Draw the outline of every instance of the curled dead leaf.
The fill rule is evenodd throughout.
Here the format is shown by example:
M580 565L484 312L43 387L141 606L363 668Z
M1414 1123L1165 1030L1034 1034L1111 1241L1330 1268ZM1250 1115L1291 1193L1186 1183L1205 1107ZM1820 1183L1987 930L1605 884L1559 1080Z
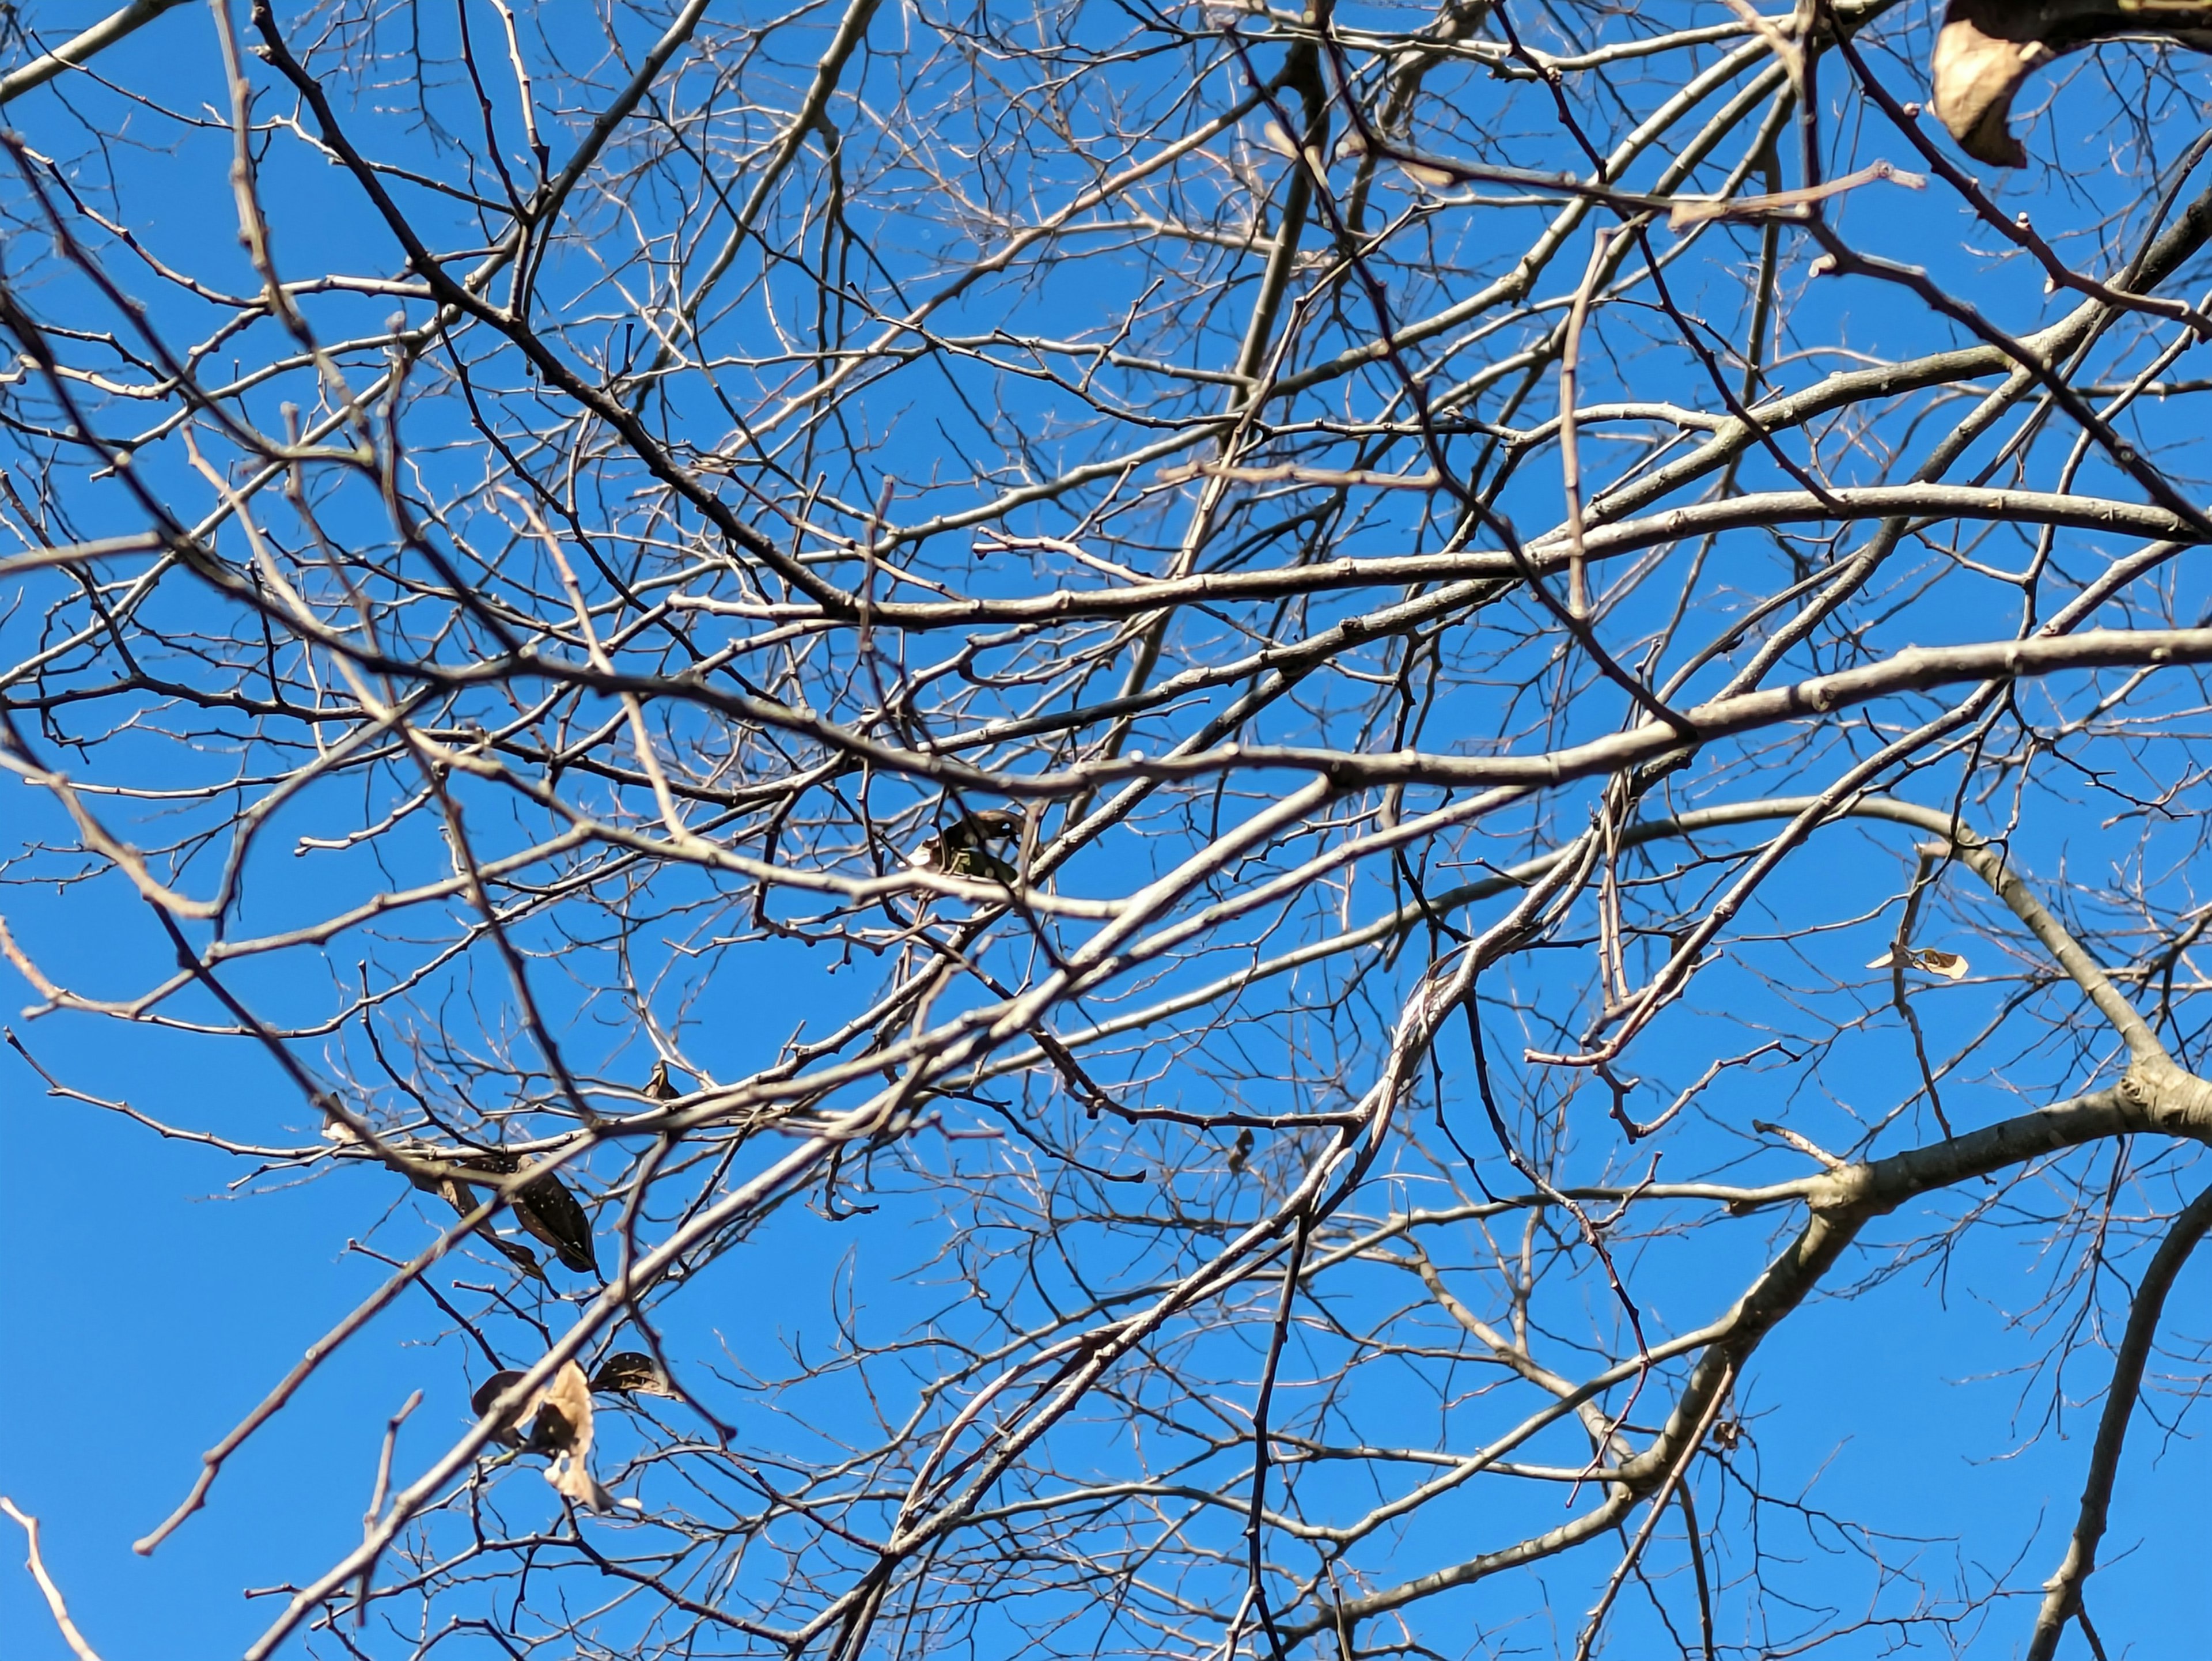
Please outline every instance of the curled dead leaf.
M556 1175L550 1171L523 1183L513 1196L511 1203L516 1217L528 1232L554 1250L566 1266L580 1273L599 1273L590 1217L575 1196Z
M1954 6L1938 37L1930 61L1934 106L1940 119L1968 155L1994 166L2016 167L2026 164L2026 149L2008 129L2010 100L2033 69L2054 55L2039 41L2016 42L1984 33L1973 14L1983 8Z
M508 1369L495 1373L474 1391L471 1400L471 1409L479 1421L490 1412L497 1399L525 1376L521 1371ZM536 1411L538 1397L526 1397L514 1407L493 1431L494 1439L508 1446L522 1446L526 1440L520 1427Z
M2169 0L2154 6L2134 0L1951 0L1930 60L1934 109L1966 154L1994 166L2019 167L2026 163L2026 150L2008 127L2012 100L2033 71L2059 56L2115 36L2157 36L2201 50L2212 49L2212 3L2205 0Z
M1917 968L1954 982L1961 980L1969 973L1968 961L1963 955L1934 948L1905 948L1903 956L1904 966ZM1899 959L1898 949L1893 946L1865 966L1869 969L1891 969L1897 966Z
M1012 864L991 850L989 843L1013 842L1024 833L1023 816L1008 810L993 809L966 814L926 839L908 859L912 865L940 870L951 874L997 881L1012 886L1018 876Z
M588 1213L556 1172L548 1171L524 1181L510 1194L509 1208L525 1230L550 1249L567 1267L580 1273L598 1273L593 1237ZM487 1176L507 1177L526 1173L531 1168L514 1154L490 1149L451 1157L449 1163L461 1170ZM520 1262L528 1256L525 1249L489 1236L506 1254ZM444 1181L464 1194L471 1194L467 1184L450 1177ZM416 1176L416 1185L438 1192L439 1186ZM529 1258L532 1272L537 1272L535 1258ZM473 1208L472 1196L464 1210Z
M1248 1126L1242 1129L1236 1139L1226 1163L1228 1171L1231 1174L1239 1173L1244 1169L1255 1145L1255 1135L1251 1128Z
M593 1437L593 1414L590 1384L579 1365L572 1360L563 1364L539 1403L530 1440L531 1449L552 1455L546 1474L547 1482L570 1501L592 1511L613 1509L617 1502L590 1473L588 1460Z
M418 1189L441 1196L459 1215L466 1216L477 1210L481 1200L469 1183L450 1175L428 1177L416 1171L410 1171L410 1179ZM526 1247L501 1237L488 1221L478 1224L474 1232L501 1252L526 1275L543 1281L544 1274L535 1256Z
M673 1396L677 1394L665 1372L651 1355L638 1352L619 1352L607 1356L591 1377L591 1389L598 1393L641 1394Z

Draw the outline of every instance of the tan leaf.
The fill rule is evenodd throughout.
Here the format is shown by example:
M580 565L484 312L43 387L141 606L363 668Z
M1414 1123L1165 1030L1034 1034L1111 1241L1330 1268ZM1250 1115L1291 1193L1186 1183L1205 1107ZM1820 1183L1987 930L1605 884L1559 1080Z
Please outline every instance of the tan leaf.
M2030 73L2054 54L2040 40L2013 41L1984 33L1968 8L1955 7L1939 33L1930 62L1934 106L1940 119L1969 156L1997 167L2017 167L2026 164L2026 151L2007 125L2012 98Z
M1963 979L1970 970L1967 959L1960 954L1933 948L1906 948L1903 960L1905 967L1917 968L1954 982ZM1893 946L1865 966L1869 969L1893 969L1898 964L1897 948Z
M2056 58L2115 37L2166 38L2202 52L2212 46L2212 7L2199 0L1950 0L1929 63L1935 112L1963 150L1978 160L2003 167L2025 165L2026 151L2007 126L2013 99L2031 73Z
M534 1450L556 1453L574 1452L580 1456L587 1455L592 1438L592 1413L589 1382L580 1368L573 1360L564 1362L541 1397L531 1440Z
M615 1510L618 1503L611 1493L600 1485L580 1461L567 1460L563 1456L547 1469L547 1480L563 1495L580 1506L593 1511Z
M593 1414L590 1384L580 1367L572 1360L563 1363L540 1403L531 1439L532 1449L553 1455L545 1478L556 1489L575 1504L592 1510L611 1510L617 1502L590 1473L588 1460L593 1438Z

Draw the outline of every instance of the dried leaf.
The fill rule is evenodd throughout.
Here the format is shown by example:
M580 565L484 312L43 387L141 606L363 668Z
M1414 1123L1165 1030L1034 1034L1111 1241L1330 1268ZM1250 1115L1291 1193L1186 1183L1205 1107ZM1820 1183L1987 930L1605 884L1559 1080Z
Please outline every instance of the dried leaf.
M1963 979L1970 970L1967 959L1960 954L1933 948L1905 948L1903 960L1905 967L1919 969L1954 982ZM1893 946L1865 966L1869 969L1893 969L1899 964L1897 948Z
M553 1171L549 1171L524 1182L514 1193L510 1202L518 1221L532 1235L553 1250L568 1268L580 1273L599 1273L590 1217L578 1200Z
M589 1215L556 1173L549 1171L523 1182L510 1196L510 1207L518 1222L531 1234L552 1250L564 1264L577 1272L599 1272ZM471 1153L455 1161L465 1169L489 1175L513 1176L526 1169L516 1155L497 1151Z
M580 1506L593 1511L611 1511L619 1504L613 1494L599 1483L581 1463L564 1458L558 1459L547 1469L547 1480L563 1495Z
M1015 841L1022 833L1024 822L1019 814L1000 808L969 813L941 829L923 843L909 858L909 864L938 869L951 874L985 879L1012 885L1018 878L1012 864L989 851L988 843Z
M471 1185L454 1176L428 1177L410 1170L410 1179L416 1188L442 1198L459 1215L466 1216L475 1211L480 1202ZM474 1232L503 1254L521 1270L531 1277L544 1280L543 1272L535 1256L526 1248L500 1235L488 1222L479 1223Z
M573 1360L564 1362L541 1397L530 1444L534 1451L587 1455L592 1438L592 1412L589 1384L580 1366Z
M639 1394L673 1396L677 1394L666 1376L651 1355L637 1352L618 1352L605 1358L591 1378L591 1390L599 1393Z
M1240 1130L1227 1161L1227 1169L1231 1174L1239 1173L1244 1169L1255 1144L1255 1135L1251 1128L1248 1125Z
M500 1235L487 1225L479 1226L477 1232L518 1268L532 1278L542 1281L545 1278L538 1261L528 1249Z
M2155 35L2204 51L2212 44L2212 6L2201 0L2171 0L2148 6L2137 0L1951 0L1930 60L1934 110L1967 155L1994 166L2023 166L2027 153L2008 126L2012 99L2030 74L2055 58L2118 35Z
M1977 8L1954 7L1937 38L1930 62L1934 106L1940 119L1969 156L1996 167L2016 167L2026 164L2026 149L2008 129L2011 99L2033 70L2055 55L2039 41L2015 42L1983 33L1972 14Z
M573 1502L591 1510L611 1510L617 1502L591 1474L587 1463L593 1437L593 1410L589 1384L580 1367L572 1359L562 1365L540 1403L531 1440L532 1449L553 1455L546 1473L548 1482Z
M521 1371L508 1369L496 1372L476 1390L471 1399L471 1409L480 1421L490 1411L497 1398L525 1376ZM494 1439L509 1446L522 1446L526 1439L520 1428L524 1421L532 1416L542 1397L530 1397L519 1403L493 1432Z
M964 848L952 855L944 867L948 873L994 881L1011 886L1016 882L1018 874L1011 862L981 848Z

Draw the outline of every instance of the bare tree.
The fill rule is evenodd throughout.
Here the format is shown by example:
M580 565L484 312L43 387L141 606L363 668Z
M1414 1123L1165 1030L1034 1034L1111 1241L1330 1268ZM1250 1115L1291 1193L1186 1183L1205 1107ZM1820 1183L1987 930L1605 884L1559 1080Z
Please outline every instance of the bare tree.
M232 1455L386 1310L434 1348L445 1384L392 1418L359 1549L301 1571L250 1652L571 1656L1729 1654L2104 1652L2091 1578L2141 1420L2168 1427L2209 1374L2165 1306L2211 1215L2212 1086L2198 1074L2207 515L2191 465L2212 199L2192 72L2137 41L2038 65L2133 18L1965 7L1943 39L1940 111L1977 155L2029 170L1984 180L1921 112L1938 19L1887 0L1720 6L1042 7L415 4L139 4L28 38L7 83L6 646L0 760L19 779L4 950L38 1000L9 1039L54 1095L226 1149L249 1184L324 1181L335 1232L391 1265L383 1287L281 1380L228 1379L240 1416L142 1551L190 1523ZM1765 1452L1889 1433L1878 1396L1839 1425L1759 1386L1779 1331L1819 1336L1845 1299L1933 1323L1945 1286L2005 1304L2022 1382L1989 1452L2090 1416L2049 1530L1913 1545L1911 1498L1846 1516ZM254 1140L183 1123L40 1058L47 1018L197 1033L212 1067L261 1056L289 1082ZM71 984L40 945L80 884L130 885L171 971ZM744 1287L801 1287L830 1335L747 1318Z

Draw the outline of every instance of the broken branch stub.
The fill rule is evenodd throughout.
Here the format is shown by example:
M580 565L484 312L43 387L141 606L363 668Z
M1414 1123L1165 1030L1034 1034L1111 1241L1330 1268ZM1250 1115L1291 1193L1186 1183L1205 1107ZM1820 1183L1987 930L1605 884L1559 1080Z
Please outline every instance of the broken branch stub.
M2008 126L2013 98L2032 72L2058 56L2118 35L2159 37L2199 51L2212 51L2212 0L1951 0L1930 64L1934 108L1948 131L1970 156L1996 167L2024 166L2027 153Z

